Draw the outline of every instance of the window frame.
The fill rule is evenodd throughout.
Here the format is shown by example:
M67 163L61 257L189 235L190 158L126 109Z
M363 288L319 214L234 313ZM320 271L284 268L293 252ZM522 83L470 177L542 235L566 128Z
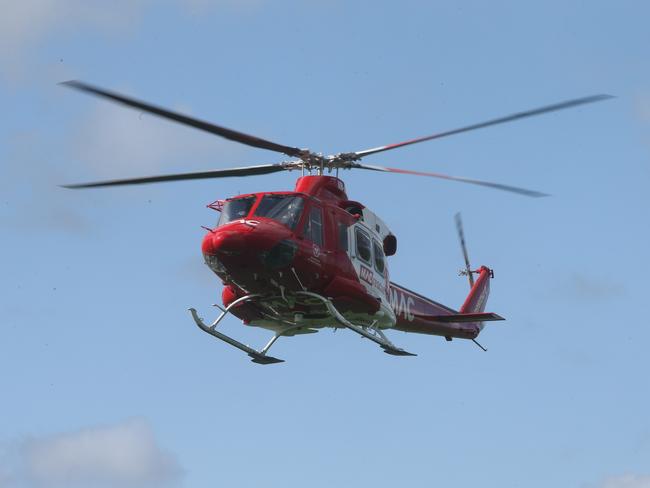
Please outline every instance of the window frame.
M386 268L386 262L385 255L383 251L382 247L376 239L372 239L373 255L373 261L374 269L383 276ZM381 260L382 265L380 270L377 265L378 260L377 262L378 256Z
M344 223L339 221L337 224L337 231L338 233L337 238L337 242L338 250L345 253L349 253L350 247L349 230L349 226ZM342 246L342 240L343 236L345 239L345 246Z
M355 227L355 256L363 262L371 266L373 265L372 239L368 233L359 226ZM359 240L358 236L361 234L367 239L368 243L369 258L367 259L363 258L359 251Z
M228 199L224 202L224 207L234 202L252 200L252 201L248 207L246 214L243 216L237 216L229 220L224 222L222 221L225 215L225 208L222 208L217 225L219 227L238 220L245 219L251 215L251 211L256 207L258 203L258 199L257 195L249 195L247 196L241 196L235 197Z
M322 208L318 205L311 204L305 213L305 221L302 230L302 235L304 239L308 240L319 247L323 247L325 238L324 233L324 213ZM319 234L319 242L317 242L313 239L313 235L312 214L317 211L320 217L319 226L320 233Z
M252 211L251 217L266 218L272 220L288 228L292 231L295 231L299 226L305 212L306 202L304 197L299 194L285 193L287 194L279 193L267 193L260 196ZM258 210L262 205L265 198L292 199L300 199L301 203L301 207L297 216L293 221L293 225L289 225L285 222L283 222L274 217L271 217L267 215L258 215Z

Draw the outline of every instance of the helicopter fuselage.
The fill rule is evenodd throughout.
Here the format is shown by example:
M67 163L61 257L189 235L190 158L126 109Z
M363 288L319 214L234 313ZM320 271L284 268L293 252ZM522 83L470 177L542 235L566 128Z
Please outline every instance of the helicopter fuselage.
M319 301L299 296L298 291L309 291L328 298L347 319L361 325L384 329L390 328L452 337L475 338L481 327L475 323L454 324L432 323L427 317L453 314L457 312L390 282L386 256L396 253L396 239L382 220L360 203L348 199L343 182L334 176L309 176L299 178L294 192L269 192L241 195L221 202L215 207L221 211L220 222L203 239L202 250L206 264L220 277L224 285L222 300L226 307L239 298L251 294L263 296L263 300L238 305L231 312L247 324L279 331L288 324L303 325L293 333L310 332L323 327L340 327Z

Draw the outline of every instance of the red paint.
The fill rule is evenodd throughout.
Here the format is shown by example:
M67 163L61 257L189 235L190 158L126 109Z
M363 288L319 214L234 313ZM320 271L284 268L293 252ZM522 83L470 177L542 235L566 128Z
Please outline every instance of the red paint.
M348 200L343 183L339 178L324 176L304 176L298 179L294 192L274 192L245 195L239 197L254 197L255 201L246 215L214 229L204 236L202 247L206 262L222 280L225 286L222 296L225 307L244 294L257 293L268 295L270 291L277 294L277 298L270 301L274 310L289 320L296 312L308 317L320 317L323 311L321 306L307 301L289 304L282 297L282 293L289 295L304 288L330 298L342 313L351 312L368 315L369 319L379 310L381 300L388 300L397 318L395 328L402 331L471 339L477 336L481 328L481 323L445 323L436 321L430 317L459 313L454 310L390 282L385 296L377 298L368 293L364 284L372 284L373 271L371 266L363 265L359 277L347 252L339 247L339 227L353 225L358 219L350 213L352 208L364 209L363 204ZM303 197L303 210L297 223L293 229L270 218L255 215L264 195L280 195ZM477 279L460 312L483 312L489 290L490 270L483 266ZM233 308L233 313L246 323L269 318L269 311L264 304L250 302ZM322 243L312 242L306 231L311 210L315 207L321 210ZM387 262L384 274L388 276ZM328 321L327 315L323 315L323 320Z

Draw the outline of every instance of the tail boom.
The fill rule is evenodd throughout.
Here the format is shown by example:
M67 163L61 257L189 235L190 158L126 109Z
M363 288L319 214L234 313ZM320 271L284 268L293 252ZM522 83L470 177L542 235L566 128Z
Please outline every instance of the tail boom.
M460 312L420 295L394 283L390 282L390 301L397 318L395 329L410 332L442 336L449 338L475 339L482 329L484 321L504 320L500 315L484 312L490 290L489 286L490 280L493 275L489 268L482 266L478 271L478 276L460 310Z

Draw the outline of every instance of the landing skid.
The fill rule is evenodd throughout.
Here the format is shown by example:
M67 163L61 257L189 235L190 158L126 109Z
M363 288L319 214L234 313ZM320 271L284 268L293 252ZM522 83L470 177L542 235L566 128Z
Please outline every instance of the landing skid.
M320 299L319 300L325 305L332 317L345 327L370 340L376 343L388 354L398 356L417 356L417 354L411 353L394 345L378 328L358 326L350 322L340 313L329 299L315 293L304 291L296 293Z
M225 342L246 353L251 358L252 362L259 364L271 364L284 362L284 360L267 355L268 350L278 338L292 328L292 327L280 332L276 333L261 350L257 350L234 339L216 330L217 326L233 307L241 303L260 297L261 296L252 294L240 298L232 302L229 306L222 310L222 312L212 324L206 325L198 315L194 308L189 309L195 322L200 329L216 338Z
M256 294L251 294L240 298L234 301L225 308L221 308L222 312L213 323L209 325L205 324L194 308L189 309L195 322L200 329L218 339L227 343L244 352L257 364L271 364L284 362L284 360L267 355L268 351L278 338L289 333L293 330L302 327L295 324L291 324L273 336L262 349L257 350L234 339L216 330L218 325L232 308L241 303L264 297ZM318 294L305 291L295 293L318 299L324 304L332 318L348 329L376 343L388 354L398 356L417 356L411 353L396 346L377 328L360 326L351 323L339 312L330 300Z

